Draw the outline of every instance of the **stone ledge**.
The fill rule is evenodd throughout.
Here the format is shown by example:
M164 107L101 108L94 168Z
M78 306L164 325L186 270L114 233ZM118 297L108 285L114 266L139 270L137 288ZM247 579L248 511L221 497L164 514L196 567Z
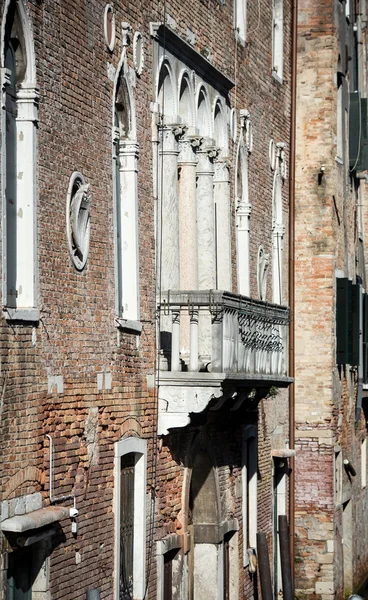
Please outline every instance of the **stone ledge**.
M29 530L38 529L45 526L64 519L69 516L69 508L63 507L50 506L45 508L34 511L24 515L15 516L2 521L1 526L1 530L5 532L22 533Z

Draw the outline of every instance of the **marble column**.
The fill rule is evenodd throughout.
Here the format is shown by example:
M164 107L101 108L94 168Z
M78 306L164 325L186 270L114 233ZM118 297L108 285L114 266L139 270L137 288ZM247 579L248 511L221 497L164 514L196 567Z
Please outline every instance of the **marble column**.
M198 289L198 252L197 248L198 244L196 202L196 175L197 161L196 150L200 143L201 139L196 137L190 138L186 137L181 139L179 143L180 152L178 157L179 171L179 241L180 263L180 288L184 290L194 290Z
M197 152L198 157L196 198L197 204L198 257L198 290L208 290L216 288L216 259L215 236L214 187L213 183L214 169L213 161L217 155L217 149L204 142ZM212 339L211 316L209 311L199 315L199 360L201 368L211 368L212 344Z
M162 291L179 290L180 286L179 222L178 179L178 163L179 147L178 140L184 132L183 128L176 125L163 125L159 132L158 197L159 198L157 220L157 250L156 254L158 283ZM180 342L180 315L167 315L161 314L161 349L163 353L162 368L167 360L167 368L174 370L180 370L180 358L179 354Z
M238 279L238 293L245 296L250 296L250 246L249 242L250 230L250 225L251 205L245 202L241 199L237 199L236 206L236 221L237 253Z
M213 289L216 287L215 254L215 227L213 182L214 170L213 160L217 155L217 149L203 144L199 149L197 153L198 157L197 174L197 187L196 191L197 205L198 248L198 285L199 289Z
M160 131L159 169L158 176L159 202L157 250L157 259L158 275L162 291L178 290L180 286L179 227L178 177L178 158L179 152L178 139L183 133L183 128L175 125L164 125Z
M196 201L196 172L197 162L196 151L202 139L198 137L185 137L180 140L179 145L180 151L178 160L179 168L179 242L180 264L180 290L198 290L198 247ZM182 358L190 370L197 371L198 361L198 316L190 320L189 312L182 313L181 322L180 353Z
M217 287L223 290L232 291L231 247L230 208L230 185L228 161L225 159L217 159L214 164L214 202L216 221L216 252L217 274Z

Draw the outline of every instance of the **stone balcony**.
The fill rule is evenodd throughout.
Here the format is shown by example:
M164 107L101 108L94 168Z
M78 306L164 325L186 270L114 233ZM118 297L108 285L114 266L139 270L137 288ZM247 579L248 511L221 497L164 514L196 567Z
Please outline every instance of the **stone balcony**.
M158 307L160 331L159 372L159 434L166 434L171 427L183 427L190 423L190 413L202 412L213 398L223 398L223 387L226 380L228 388L285 386L291 382L288 376L288 335L289 311L287 307L267 303L227 292L215 290L205 291L171 291L163 293Z

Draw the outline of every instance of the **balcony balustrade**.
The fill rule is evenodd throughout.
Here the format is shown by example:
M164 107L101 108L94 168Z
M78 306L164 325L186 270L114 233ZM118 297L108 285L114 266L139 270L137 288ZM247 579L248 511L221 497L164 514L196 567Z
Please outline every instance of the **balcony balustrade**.
M191 291L169 292L163 295L160 307L161 315L161 352L167 361L165 369L174 372L186 371L199 372L226 373L228 378L233 374L256 375L266 375L278 377L287 376L287 340L289 317L289 311L287 307L275 305L222 291Z
M164 434L169 427L182 426L190 422L189 413L203 411L211 398L222 396L224 380L235 382L238 387L243 380L246 385L251 383L280 386L288 384L288 334L289 312L287 307L276 305L219 290L201 291L171 291L163 293L158 306L160 334L159 366L160 390L159 427Z

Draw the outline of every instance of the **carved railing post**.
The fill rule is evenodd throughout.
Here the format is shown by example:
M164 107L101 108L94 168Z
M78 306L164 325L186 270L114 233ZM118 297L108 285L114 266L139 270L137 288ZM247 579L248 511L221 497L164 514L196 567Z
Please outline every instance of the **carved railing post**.
M192 372L197 372L199 363L198 360L198 321L199 313L198 309L192 309L190 312L190 355L189 370Z
M171 352L171 371L175 372L180 371L180 308L176 309L173 309L171 314L172 316L172 329Z

